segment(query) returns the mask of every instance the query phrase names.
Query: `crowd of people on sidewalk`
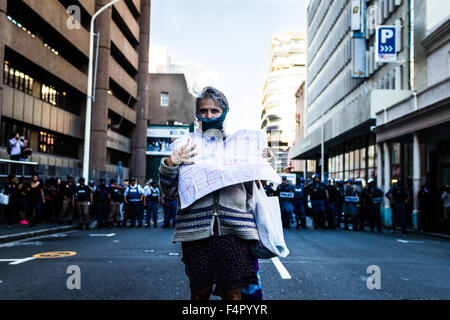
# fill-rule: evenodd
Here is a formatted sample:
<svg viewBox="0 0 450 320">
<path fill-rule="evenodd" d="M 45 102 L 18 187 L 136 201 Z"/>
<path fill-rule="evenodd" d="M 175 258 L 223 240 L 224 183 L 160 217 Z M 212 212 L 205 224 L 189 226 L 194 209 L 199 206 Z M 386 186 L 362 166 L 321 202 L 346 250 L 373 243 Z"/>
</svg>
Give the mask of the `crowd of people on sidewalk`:
<svg viewBox="0 0 450 320">
<path fill-rule="evenodd" d="M 291 228 L 291 225 L 296 223 L 297 227 L 307 229 L 306 216 L 312 216 L 314 229 L 340 229 L 344 223 L 343 229 L 348 230 L 351 223 L 353 231 L 366 231 L 366 226 L 370 227 L 370 231 L 374 232 L 376 227 L 378 232 L 382 232 L 381 208 L 388 199 L 392 210 L 392 232 L 396 233 L 397 227 L 401 228 L 402 233 L 406 234 L 408 210 L 412 212 L 412 194 L 404 185 L 401 179 L 394 179 L 391 188 L 385 193 L 377 187 L 375 178 L 368 179 L 367 185 L 363 179 L 348 179 L 344 181 L 335 179 L 329 179 L 327 184 L 322 183 L 319 174 L 314 174 L 311 183 L 306 184 L 303 177 L 297 178 L 295 186 L 286 177 L 282 177 L 282 182 L 275 190 L 272 183 L 268 184 L 263 180 L 263 185 L 267 196 L 278 196 L 282 215 L 283 228 Z M 450 191 L 448 186 L 444 186 L 438 193 L 438 206 L 435 206 L 436 199 L 433 192 L 427 184 L 424 184 L 418 193 L 420 213 L 418 222 L 420 231 L 431 230 L 432 220 L 436 220 L 434 210 L 442 207 L 442 214 L 437 228 L 439 232 L 449 233 Z"/>
<path fill-rule="evenodd" d="M 161 193 L 156 182 L 150 179 L 144 187 L 137 184 L 135 177 L 120 183 L 115 179 L 111 179 L 107 185 L 104 179 L 100 179 L 98 185 L 91 179 L 87 185 L 84 178 L 79 178 L 77 184 L 73 176 L 68 175 L 66 179 L 51 177 L 45 180 L 41 179 L 38 173 L 34 173 L 30 179 L 10 175 L 1 190 L 3 196 L 8 197 L 8 204 L 1 206 L 8 229 L 12 229 L 15 223 L 32 227 L 38 224 L 45 224 L 72 225 L 77 219 L 81 229 L 121 227 L 126 227 L 129 220 L 129 227 L 143 227 L 145 214 L 146 228 L 150 227 L 152 223 L 155 229 L 158 225 L 158 210 L 161 205 L 164 211 L 164 221 L 163 228 L 174 226 L 177 212 L 177 204 L 176 200 L 168 198 Z"/>
</svg>

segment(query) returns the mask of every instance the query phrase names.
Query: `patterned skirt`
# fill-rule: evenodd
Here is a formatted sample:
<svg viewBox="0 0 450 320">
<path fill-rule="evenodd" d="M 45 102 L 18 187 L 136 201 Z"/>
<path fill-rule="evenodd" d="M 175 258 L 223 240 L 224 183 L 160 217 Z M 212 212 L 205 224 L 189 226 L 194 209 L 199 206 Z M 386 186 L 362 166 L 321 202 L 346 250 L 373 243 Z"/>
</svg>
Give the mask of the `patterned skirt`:
<svg viewBox="0 0 450 320">
<path fill-rule="evenodd" d="M 217 236 L 216 225 L 214 231 L 214 235 L 208 238 L 194 241 L 182 242 L 182 249 L 183 255 L 182 260 L 185 264 L 185 270 L 188 277 L 189 277 L 191 290 L 196 291 L 211 288 L 215 283 L 217 288 L 228 290 L 240 288 L 253 284 L 258 284 L 258 277 L 255 269 L 254 258 L 250 251 L 252 241 L 241 239 L 235 236 L 229 235 Z"/>
</svg>

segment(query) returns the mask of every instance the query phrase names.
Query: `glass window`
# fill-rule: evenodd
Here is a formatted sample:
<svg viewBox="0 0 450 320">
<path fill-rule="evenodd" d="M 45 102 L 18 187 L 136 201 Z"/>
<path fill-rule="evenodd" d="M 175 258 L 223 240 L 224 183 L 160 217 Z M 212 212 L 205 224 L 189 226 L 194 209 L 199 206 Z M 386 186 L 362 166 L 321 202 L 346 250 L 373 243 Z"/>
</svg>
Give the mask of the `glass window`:
<svg viewBox="0 0 450 320">
<path fill-rule="evenodd" d="M 400 143 L 393 143 L 391 146 L 391 163 L 392 165 L 396 165 L 400 164 Z"/>
<path fill-rule="evenodd" d="M 360 148 L 360 154 L 361 158 L 360 167 L 361 169 L 365 169 L 366 167 L 366 148 L 362 148 L 361 150 Z"/>
<path fill-rule="evenodd" d="M 368 167 L 371 168 L 375 167 L 375 145 L 370 145 L 368 151 L 368 158 L 369 156 L 368 163 Z"/>
<path fill-rule="evenodd" d="M 351 151 L 349 154 L 349 170 L 354 170 L 354 151 Z"/>
<path fill-rule="evenodd" d="M 349 153 L 345 153 L 345 160 L 344 158 L 345 165 L 345 169 L 346 173 L 348 171 L 350 166 L 350 161 L 349 163 L 350 158 Z M 347 175 L 346 176 L 347 178 Z"/>
<path fill-rule="evenodd" d="M 169 106 L 169 93 L 167 92 L 161 92 L 161 105 L 162 107 L 166 107 Z"/>
<path fill-rule="evenodd" d="M 360 151 L 359 149 L 354 151 L 355 161 L 355 169 L 359 169 L 360 167 Z"/>
</svg>

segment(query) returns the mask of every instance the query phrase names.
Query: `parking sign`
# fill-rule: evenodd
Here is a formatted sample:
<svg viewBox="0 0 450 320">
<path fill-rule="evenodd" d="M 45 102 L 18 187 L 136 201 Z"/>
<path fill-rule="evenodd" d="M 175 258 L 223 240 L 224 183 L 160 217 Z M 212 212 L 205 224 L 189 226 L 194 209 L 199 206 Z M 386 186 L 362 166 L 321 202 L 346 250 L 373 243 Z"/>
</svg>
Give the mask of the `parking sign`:
<svg viewBox="0 0 450 320">
<path fill-rule="evenodd" d="M 376 29 L 376 62 L 397 62 L 397 56 L 396 41 L 397 31 L 396 26 L 378 26 Z"/>
</svg>

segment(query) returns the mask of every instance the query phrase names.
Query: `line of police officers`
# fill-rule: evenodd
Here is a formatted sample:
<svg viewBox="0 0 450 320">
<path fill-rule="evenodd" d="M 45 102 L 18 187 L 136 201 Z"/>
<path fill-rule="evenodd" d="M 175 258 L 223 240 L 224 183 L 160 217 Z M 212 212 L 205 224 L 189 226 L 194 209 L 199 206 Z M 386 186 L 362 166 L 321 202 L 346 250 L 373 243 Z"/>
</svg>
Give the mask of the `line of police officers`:
<svg viewBox="0 0 450 320">
<path fill-rule="evenodd" d="M 349 222 L 351 222 L 353 231 L 365 231 L 365 224 L 367 219 L 372 233 L 376 228 L 378 232 L 382 232 L 381 207 L 383 203 L 383 193 L 376 185 L 374 177 L 369 179 L 366 187 L 362 188 L 362 180 L 347 179 L 345 185 L 342 180 L 329 179 L 328 186 L 321 182 L 319 174 L 314 174 L 312 183 L 306 185 L 303 177 L 297 179 L 295 185 L 291 184 L 286 177 L 282 177 L 282 182 L 275 191 L 264 183 L 267 196 L 275 195 L 279 197 L 282 219 L 284 228 L 291 228 L 292 217 L 297 223 L 297 228 L 307 228 L 306 221 L 306 214 L 309 209 L 308 202 L 308 196 L 311 203 L 311 212 L 314 228 L 332 229 L 341 228 L 341 223 L 344 222 L 344 230 L 349 230 Z M 393 233 L 398 225 L 402 228 L 402 232 L 406 234 L 405 205 L 409 200 L 409 194 L 406 189 L 402 187 L 400 181 L 397 181 L 385 196 L 390 199 L 393 211 Z"/>
<path fill-rule="evenodd" d="M 164 205 L 165 216 L 164 227 L 168 227 L 171 219 L 175 225 L 176 207 L 176 202 L 161 196 L 156 182 L 151 180 L 144 188 L 137 184 L 135 178 L 126 181 L 124 185 L 118 184 L 116 179 L 111 179 L 110 184 L 106 186 L 105 179 L 100 179 L 100 184 L 94 188 L 94 181 L 90 181 L 89 185 L 85 185 L 85 178 L 80 178 L 77 185 L 73 177 L 69 175 L 62 185 L 62 210 L 58 220 L 61 225 L 65 222 L 70 225 L 74 217 L 74 209 L 78 213 L 80 226 L 83 230 L 90 229 L 89 220 L 95 214 L 97 217 L 97 227 L 125 226 L 128 219 L 130 220 L 130 228 L 136 227 L 136 221 L 139 227 L 143 227 L 143 221 L 144 207 L 147 211 L 146 218 L 146 228 L 150 227 L 150 221 L 152 218 L 154 227 L 157 228 L 158 208 L 158 204 Z"/>
</svg>

